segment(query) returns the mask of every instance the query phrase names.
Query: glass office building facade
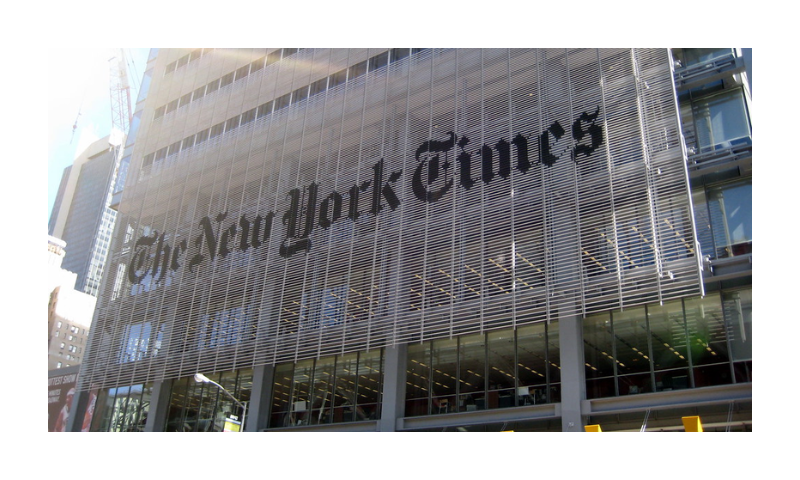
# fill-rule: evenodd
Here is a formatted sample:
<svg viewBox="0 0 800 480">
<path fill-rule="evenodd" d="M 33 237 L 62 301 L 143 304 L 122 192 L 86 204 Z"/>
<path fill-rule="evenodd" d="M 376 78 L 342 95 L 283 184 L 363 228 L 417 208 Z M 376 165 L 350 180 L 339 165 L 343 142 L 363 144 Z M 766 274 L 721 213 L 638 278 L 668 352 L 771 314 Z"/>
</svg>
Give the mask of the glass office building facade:
<svg viewBox="0 0 800 480">
<path fill-rule="evenodd" d="M 751 276 L 752 253 L 749 94 L 741 53 L 734 49 L 394 49 L 210 49 L 153 51 L 126 151 L 126 183 L 116 202 L 118 223 L 91 342 L 80 377 L 81 401 L 95 431 L 221 431 L 240 421 L 246 431 L 350 430 L 355 431 L 582 431 L 585 424 L 601 422 L 606 430 L 629 430 L 637 417 L 654 429 L 671 429 L 685 412 L 707 412 L 713 429 L 750 429 L 752 371 Z M 199 372 L 211 382 L 194 381 Z"/>
</svg>

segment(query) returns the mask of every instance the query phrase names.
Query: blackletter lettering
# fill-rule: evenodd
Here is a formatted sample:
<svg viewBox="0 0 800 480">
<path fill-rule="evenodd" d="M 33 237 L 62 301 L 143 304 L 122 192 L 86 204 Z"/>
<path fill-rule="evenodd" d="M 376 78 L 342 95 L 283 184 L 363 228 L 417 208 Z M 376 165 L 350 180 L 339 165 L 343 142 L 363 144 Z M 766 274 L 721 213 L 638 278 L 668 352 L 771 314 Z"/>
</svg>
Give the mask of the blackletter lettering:
<svg viewBox="0 0 800 480">
<path fill-rule="evenodd" d="M 422 144 L 417 150 L 415 156 L 416 160 L 420 161 L 413 176 L 412 183 L 413 192 L 418 199 L 427 202 L 437 202 L 452 186 L 454 180 L 448 180 L 442 188 L 437 191 L 431 192 L 427 188 L 439 176 L 439 155 L 434 155 L 428 158 L 427 162 L 424 160 L 420 160 L 420 156 L 425 153 L 431 154 L 434 153 L 446 152 L 452 149 L 455 144 L 456 136 L 453 132 L 447 132 L 451 139 L 444 141 L 438 141 L 430 140 Z M 427 178 L 427 185 L 423 184 L 422 179 L 422 174 L 423 168 L 428 165 Z"/>
<path fill-rule="evenodd" d="M 217 237 L 214 232 L 209 217 L 203 217 L 200 222 L 200 226 L 203 232 L 195 239 L 195 245 L 199 249 L 205 238 L 205 243 L 212 261 L 213 261 L 217 253 Z M 190 261 L 189 267 L 191 272 L 193 272 L 194 267 L 200 263 L 205 259 L 205 256 L 198 252 Z M 227 216 L 227 213 L 228 212 L 217 214 L 216 221 L 219 225 Z"/>
<path fill-rule="evenodd" d="M 149 256 L 149 247 L 153 245 L 156 242 L 158 235 L 155 231 L 152 237 L 142 237 L 137 240 L 134 245 L 135 252 L 128 268 L 128 279 L 133 284 L 139 284 L 148 275 L 149 267 L 145 268 L 146 262 Z M 142 270 L 143 270 L 141 275 L 137 275 L 136 272 Z"/>
<path fill-rule="evenodd" d="M 528 156 L 528 145 L 527 138 L 521 134 L 517 134 L 511 142 L 516 147 L 517 159 L 517 169 L 523 173 L 525 173 L 530 169 L 531 165 Z"/>
<path fill-rule="evenodd" d="M 311 246 L 311 242 L 308 237 L 313 229 L 315 219 L 316 203 L 318 184 L 312 182 L 307 189 L 308 193 L 306 200 L 306 210 L 304 216 L 301 212 L 301 194 L 299 189 L 294 189 L 289 192 L 291 199 L 291 203 L 290 210 L 283 216 L 283 222 L 287 227 L 287 235 L 285 240 L 281 244 L 279 250 L 280 255 L 287 258 L 300 251 L 309 250 Z M 298 233 L 297 226 L 301 220 L 302 215 L 303 229 Z"/>
<path fill-rule="evenodd" d="M 168 265 L 171 251 L 171 247 L 164 242 L 165 234 L 162 233 L 159 237 L 153 265 L 153 275 L 154 277 L 159 270 L 160 274 L 155 281 L 157 283 L 161 281 L 164 277 L 168 268 Z"/>
<path fill-rule="evenodd" d="M 399 178 L 402 171 L 395 172 L 390 175 L 387 183 L 383 184 L 383 172 L 384 160 L 382 159 L 373 166 L 374 173 L 373 192 L 371 213 L 376 216 L 383 207 L 381 204 L 381 197 L 385 198 L 388 203 L 391 210 L 395 210 L 400 203 L 400 201 L 389 183 L 395 182 Z"/>
<path fill-rule="evenodd" d="M 576 163 L 578 154 L 583 154 L 585 157 L 590 155 L 603 143 L 603 131 L 601 126 L 594 124 L 599 114 L 599 106 L 594 114 L 589 115 L 585 111 L 575 121 L 572 126 L 572 134 L 576 142 L 580 142 L 587 132 L 591 140 L 591 145 L 576 144 L 571 155 L 573 159 Z M 582 122 L 591 122 L 586 131 L 582 127 Z"/>
<path fill-rule="evenodd" d="M 465 135 L 459 139 L 458 145 L 461 149 L 461 151 L 457 158 L 460 166 L 460 185 L 468 191 L 473 186 L 475 182 L 471 177 L 471 156 L 464 148 L 469 143 L 469 139 Z"/>
<path fill-rule="evenodd" d="M 319 224 L 322 228 L 327 229 L 330 225 L 341 217 L 342 201 L 342 195 L 334 191 L 320 203 Z M 328 217 L 328 213 L 331 201 L 333 201 L 333 210 L 330 220 Z"/>
</svg>

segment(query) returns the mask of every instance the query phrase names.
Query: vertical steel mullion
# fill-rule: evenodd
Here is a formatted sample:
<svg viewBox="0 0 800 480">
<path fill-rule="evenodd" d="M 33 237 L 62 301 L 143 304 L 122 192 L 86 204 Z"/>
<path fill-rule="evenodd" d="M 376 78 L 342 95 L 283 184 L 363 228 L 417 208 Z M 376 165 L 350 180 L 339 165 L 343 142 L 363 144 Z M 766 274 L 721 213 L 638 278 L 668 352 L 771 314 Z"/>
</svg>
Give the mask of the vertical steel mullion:
<svg viewBox="0 0 800 480">
<path fill-rule="evenodd" d="M 649 319 L 649 306 L 644 304 L 645 312 L 645 326 L 647 343 L 648 353 L 649 361 L 648 359 L 649 366 L 649 370 L 652 388 L 652 392 L 656 392 L 655 367 L 654 352 L 653 347 L 652 336 L 652 332 Z"/>
<path fill-rule="evenodd" d="M 655 187 L 652 176 L 652 167 L 649 152 L 649 125 L 646 116 L 645 102 L 641 85 L 644 81 L 641 76 L 638 57 L 635 47 L 631 50 L 634 73 L 634 82 L 636 90 L 638 115 L 641 135 L 642 147 L 642 151 L 645 168 L 645 177 L 647 188 L 648 205 L 650 224 L 652 235 L 654 263 L 656 268 L 656 282 L 658 298 L 659 302 L 663 302 L 661 280 L 663 273 L 659 249 L 658 232 L 656 220 L 656 204 L 657 196 L 654 191 Z"/>
<path fill-rule="evenodd" d="M 617 338 L 615 328 L 614 311 L 608 313 L 609 314 L 611 325 L 612 356 L 613 364 L 613 374 L 614 388 L 615 396 L 619 396 L 619 388 L 618 384 L 619 380 L 618 361 L 617 350 Z"/>
</svg>

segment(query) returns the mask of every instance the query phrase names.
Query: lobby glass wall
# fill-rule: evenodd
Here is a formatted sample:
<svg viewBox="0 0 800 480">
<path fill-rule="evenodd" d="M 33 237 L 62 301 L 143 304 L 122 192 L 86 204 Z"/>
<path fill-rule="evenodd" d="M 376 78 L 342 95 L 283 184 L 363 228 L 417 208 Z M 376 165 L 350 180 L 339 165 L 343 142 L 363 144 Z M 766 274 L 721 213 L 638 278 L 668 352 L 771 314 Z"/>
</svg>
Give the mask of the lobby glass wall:
<svg viewBox="0 0 800 480">
<path fill-rule="evenodd" d="M 558 326 L 554 321 L 549 324 L 543 322 L 515 329 L 506 329 L 409 345 L 408 354 L 405 416 L 417 416 L 502 408 L 560 401 L 560 381 L 558 339 Z"/>
<path fill-rule="evenodd" d="M 717 385 L 752 381 L 751 289 L 709 294 L 709 295 L 621 310 L 590 316 L 584 320 L 584 337 L 587 390 L 587 399 Z"/>
<path fill-rule="evenodd" d="M 244 412 L 241 407 L 218 387 L 209 383 L 197 383 L 192 376 L 176 380 L 173 384 L 170 397 L 169 411 L 165 431 L 199 432 L 222 432 L 227 418 L 232 417 L 236 420 L 240 420 Z M 224 372 L 205 375 L 210 379 L 223 387 L 242 403 L 249 402 L 252 388 L 253 376 L 253 369 Z"/>
<path fill-rule="evenodd" d="M 306 360 L 290 364 L 283 364 L 275 366 L 275 377 L 271 411 L 270 428 L 350 422 L 379 419 L 380 413 L 380 396 L 382 388 L 383 370 L 383 349 L 377 349 L 366 352 L 359 352 Z"/>
<path fill-rule="evenodd" d="M 101 390 L 96 397 L 91 392 L 87 415 L 92 415 L 90 432 L 143 432 L 149 410 L 152 391 L 152 383 L 135 385 Z"/>
</svg>

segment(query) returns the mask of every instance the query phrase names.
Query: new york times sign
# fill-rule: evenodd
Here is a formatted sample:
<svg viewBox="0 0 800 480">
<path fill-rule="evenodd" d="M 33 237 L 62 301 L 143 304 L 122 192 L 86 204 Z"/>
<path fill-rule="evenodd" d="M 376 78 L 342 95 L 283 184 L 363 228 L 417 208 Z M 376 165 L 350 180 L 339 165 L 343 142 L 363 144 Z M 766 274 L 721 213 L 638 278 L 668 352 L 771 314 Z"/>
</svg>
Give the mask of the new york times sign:
<svg viewBox="0 0 800 480">
<path fill-rule="evenodd" d="M 277 232 L 274 225 L 277 214 L 271 211 L 252 217 L 230 218 L 226 212 L 199 220 L 199 233 L 191 242 L 185 239 L 173 245 L 168 242 L 164 233 L 140 237 L 135 243 L 127 271 L 130 283 L 139 284 L 149 277 L 160 283 L 168 273 L 187 267 L 192 272 L 206 262 L 225 257 L 235 250 L 258 249 L 278 233 L 282 236 L 279 253 L 284 259 L 313 248 L 310 236 L 317 227 L 326 229 L 337 222 L 354 221 L 364 214 L 378 215 L 387 208 L 393 212 L 401 203 L 397 190 L 397 182 L 403 174 L 402 170 L 387 171 L 383 158 L 372 166 L 371 179 L 350 187 L 346 193 L 332 191 L 326 195 L 320 193 L 320 184 L 313 182 L 306 187 L 291 189 L 287 195 L 291 204 L 280 218 L 283 231 Z M 551 167 L 568 153 L 572 161 L 591 156 L 604 140 L 603 130 L 598 121 L 599 109 L 591 113 L 585 111 L 575 118 L 572 124 L 565 127 L 556 121 L 538 135 L 538 142 L 533 142 L 530 136 L 519 133 L 510 138 L 499 138 L 493 145 L 485 144 L 477 147 L 470 138 L 449 132 L 447 138 L 424 141 L 415 151 L 416 168 L 409 173 L 414 197 L 421 202 L 436 203 L 451 191 L 456 183 L 465 190 L 473 189 L 478 182 L 489 183 L 508 179 L 514 169 L 525 175 L 536 163 Z M 572 148 L 554 152 L 555 142 L 571 138 Z M 435 189 L 431 186 L 442 174 L 453 172 L 451 178 Z M 359 199 L 365 196 L 370 200 L 368 210 L 359 210 Z M 440 159 L 440 154 L 451 154 L 445 158 L 455 158 L 455 164 Z"/>
</svg>

